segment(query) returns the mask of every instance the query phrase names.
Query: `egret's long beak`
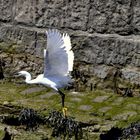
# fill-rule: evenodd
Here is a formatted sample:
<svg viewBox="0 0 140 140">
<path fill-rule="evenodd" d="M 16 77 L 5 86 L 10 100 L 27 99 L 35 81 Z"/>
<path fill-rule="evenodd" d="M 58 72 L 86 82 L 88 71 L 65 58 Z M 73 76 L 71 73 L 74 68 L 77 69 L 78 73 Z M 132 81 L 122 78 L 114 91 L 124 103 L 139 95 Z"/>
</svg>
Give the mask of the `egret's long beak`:
<svg viewBox="0 0 140 140">
<path fill-rule="evenodd" d="M 17 72 L 13 74 L 15 76 L 13 77 L 18 77 L 22 75 L 18 72 Z"/>
</svg>

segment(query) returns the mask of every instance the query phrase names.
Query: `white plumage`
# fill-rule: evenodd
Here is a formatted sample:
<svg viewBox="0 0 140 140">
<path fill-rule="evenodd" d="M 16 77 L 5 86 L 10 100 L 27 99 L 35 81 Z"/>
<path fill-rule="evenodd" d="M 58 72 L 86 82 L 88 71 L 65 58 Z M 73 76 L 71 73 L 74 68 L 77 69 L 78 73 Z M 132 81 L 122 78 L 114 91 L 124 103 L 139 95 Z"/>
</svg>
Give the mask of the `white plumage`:
<svg viewBox="0 0 140 140">
<path fill-rule="evenodd" d="M 71 78 L 70 73 L 73 69 L 74 54 L 72 50 L 71 49 L 71 43 L 69 35 L 66 33 L 67 34 L 62 34 L 57 30 L 53 30 L 55 29 L 46 31 L 47 37 L 47 47 L 48 48 L 44 49 L 44 73 L 39 75 L 38 75 L 36 79 L 31 80 L 31 74 L 25 71 L 20 71 L 19 74 L 25 76 L 26 78 L 25 82 L 29 84 L 42 84 L 46 86 L 50 87 L 58 92 L 62 97 L 62 105 L 64 108 L 64 99 L 65 95 L 59 89 L 69 85 L 68 84 L 71 82 Z"/>
</svg>

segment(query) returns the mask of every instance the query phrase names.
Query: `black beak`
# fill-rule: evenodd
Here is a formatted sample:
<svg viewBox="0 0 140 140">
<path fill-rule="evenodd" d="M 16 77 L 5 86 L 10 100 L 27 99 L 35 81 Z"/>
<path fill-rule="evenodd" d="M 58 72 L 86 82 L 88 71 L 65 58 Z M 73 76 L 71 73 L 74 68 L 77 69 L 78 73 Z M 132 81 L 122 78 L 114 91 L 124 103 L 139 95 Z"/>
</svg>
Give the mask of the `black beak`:
<svg viewBox="0 0 140 140">
<path fill-rule="evenodd" d="M 19 77 L 20 75 L 20 73 L 18 72 L 16 72 L 14 73 L 13 74 L 14 77 Z"/>
</svg>

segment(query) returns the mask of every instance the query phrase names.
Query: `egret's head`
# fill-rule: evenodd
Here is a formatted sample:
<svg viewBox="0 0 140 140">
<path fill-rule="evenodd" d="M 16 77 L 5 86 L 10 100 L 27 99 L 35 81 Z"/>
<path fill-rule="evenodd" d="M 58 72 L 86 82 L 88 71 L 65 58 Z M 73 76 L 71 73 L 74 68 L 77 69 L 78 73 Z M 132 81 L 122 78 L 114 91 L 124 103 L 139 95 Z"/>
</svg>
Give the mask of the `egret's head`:
<svg viewBox="0 0 140 140">
<path fill-rule="evenodd" d="M 20 71 L 19 73 L 18 71 L 18 76 L 25 76 L 25 77 L 29 75 L 31 75 L 26 71 Z"/>
</svg>

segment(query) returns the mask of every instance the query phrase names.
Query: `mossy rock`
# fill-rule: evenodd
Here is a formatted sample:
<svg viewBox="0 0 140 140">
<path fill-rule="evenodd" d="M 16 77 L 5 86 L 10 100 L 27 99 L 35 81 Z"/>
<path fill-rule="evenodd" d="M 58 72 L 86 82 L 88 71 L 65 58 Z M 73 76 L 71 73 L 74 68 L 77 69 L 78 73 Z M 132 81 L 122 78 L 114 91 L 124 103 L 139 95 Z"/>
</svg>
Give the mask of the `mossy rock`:
<svg viewBox="0 0 140 140">
<path fill-rule="evenodd" d="M 107 131 L 106 127 L 107 128 L 114 127 L 120 126 L 118 127 L 123 128 L 127 126 L 131 123 L 140 120 L 140 116 L 139 97 L 122 97 L 110 91 L 106 90 L 99 90 L 88 92 L 76 92 L 65 90 L 62 92 L 66 93 L 66 98 L 65 103 L 68 110 L 68 115 L 74 117 L 78 121 L 96 124 L 100 125 L 100 130 L 91 132 L 87 129 L 84 130 L 84 135 L 88 135 L 92 139 L 97 139 L 102 130 Z M 38 111 L 43 115 L 48 116 L 50 110 L 56 110 L 61 111 L 61 99 L 59 95 L 52 90 L 43 87 L 39 85 L 27 85 L 24 83 L 20 83 L 17 81 L 13 82 L 9 82 L 5 81 L 0 83 L 0 103 L 5 109 L 2 114 L 13 114 L 18 113 L 18 109 L 23 108 L 32 108 Z M 41 140 L 46 138 L 53 139 L 51 136 L 51 129 L 45 126 L 40 126 L 36 132 L 27 132 L 22 129 L 20 130 L 14 126 L 9 126 L 17 132 L 15 137 L 17 140 L 24 139 L 30 139 L 31 137 L 38 140 Z M 114 118 L 118 115 L 123 113 L 128 115 L 124 120 L 123 117 Z M 105 97 L 99 102 L 92 102 L 100 97 Z M 111 126 L 107 127 L 108 123 Z M 11 107 L 14 105 L 15 109 Z M 3 129 L 1 129 L 3 133 Z M 23 135 L 20 134 L 23 133 Z"/>
</svg>

